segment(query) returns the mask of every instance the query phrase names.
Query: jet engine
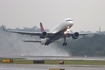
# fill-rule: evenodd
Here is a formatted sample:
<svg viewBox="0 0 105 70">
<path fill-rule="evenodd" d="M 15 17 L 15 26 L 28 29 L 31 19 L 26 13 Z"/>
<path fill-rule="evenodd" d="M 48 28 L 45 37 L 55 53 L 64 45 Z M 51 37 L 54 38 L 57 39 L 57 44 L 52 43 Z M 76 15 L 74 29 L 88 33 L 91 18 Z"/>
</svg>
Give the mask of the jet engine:
<svg viewBox="0 0 105 70">
<path fill-rule="evenodd" d="M 78 39 L 79 35 L 78 31 L 77 33 L 76 31 L 73 35 L 72 33 L 72 39 Z"/>
<path fill-rule="evenodd" d="M 45 31 L 41 33 L 40 38 L 44 38 L 47 37 L 48 33 L 47 35 L 47 31 L 46 33 Z"/>
</svg>

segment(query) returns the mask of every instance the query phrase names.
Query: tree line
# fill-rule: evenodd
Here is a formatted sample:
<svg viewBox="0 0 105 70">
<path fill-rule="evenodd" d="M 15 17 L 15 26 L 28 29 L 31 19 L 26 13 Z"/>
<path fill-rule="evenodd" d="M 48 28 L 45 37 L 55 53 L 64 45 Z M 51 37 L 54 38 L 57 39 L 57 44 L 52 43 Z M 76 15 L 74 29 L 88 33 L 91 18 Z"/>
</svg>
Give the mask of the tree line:
<svg viewBox="0 0 105 70">
<path fill-rule="evenodd" d="M 68 51 L 68 52 L 74 56 L 85 56 L 83 55 L 92 56 L 105 56 L 105 36 L 103 33 L 102 35 L 98 34 L 94 34 L 93 36 L 89 37 L 90 36 L 85 36 L 79 39 L 75 40 L 71 39 L 73 40 L 67 40 L 68 44 L 66 47 L 63 47 L 62 45 L 62 47 Z M 61 46 L 60 44 L 58 45 Z"/>
</svg>

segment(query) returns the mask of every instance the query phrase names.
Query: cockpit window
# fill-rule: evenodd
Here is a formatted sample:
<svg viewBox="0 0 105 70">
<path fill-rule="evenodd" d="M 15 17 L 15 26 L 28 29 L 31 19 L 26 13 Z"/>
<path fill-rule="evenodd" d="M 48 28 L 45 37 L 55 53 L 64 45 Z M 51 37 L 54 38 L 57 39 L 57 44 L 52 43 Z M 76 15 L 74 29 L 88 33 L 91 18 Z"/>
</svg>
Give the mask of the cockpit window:
<svg viewBox="0 0 105 70">
<path fill-rule="evenodd" d="M 66 22 L 69 21 L 74 21 L 72 20 L 68 19 L 70 20 L 66 20 Z"/>
</svg>

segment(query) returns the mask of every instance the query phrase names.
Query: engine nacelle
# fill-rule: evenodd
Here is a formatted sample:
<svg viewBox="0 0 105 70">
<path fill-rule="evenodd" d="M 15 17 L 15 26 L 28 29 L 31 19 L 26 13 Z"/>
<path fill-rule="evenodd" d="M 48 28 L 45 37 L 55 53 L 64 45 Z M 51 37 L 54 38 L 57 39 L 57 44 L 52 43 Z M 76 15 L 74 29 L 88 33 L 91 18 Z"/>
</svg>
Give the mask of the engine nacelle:
<svg viewBox="0 0 105 70">
<path fill-rule="evenodd" d="M 45 38 L 43 39 L 41 39 L 41 44 L 44 45 L 45 45 L 45 44 L 47 41 L 47 39 Z"/>
<path fill-rule="evenodd" d="M 45 31 L 41 33 L 40 38 L 44 38 L 47 37 L 48 33 L 47 35 L 47 31 L 46 33 Z"/>
<path fill-rule="evenodd" d="M 72 35 L 72 39 L 78 39 L 79 35 L 79 34 L 80 33 L 76 32 Z"/>
</svg>

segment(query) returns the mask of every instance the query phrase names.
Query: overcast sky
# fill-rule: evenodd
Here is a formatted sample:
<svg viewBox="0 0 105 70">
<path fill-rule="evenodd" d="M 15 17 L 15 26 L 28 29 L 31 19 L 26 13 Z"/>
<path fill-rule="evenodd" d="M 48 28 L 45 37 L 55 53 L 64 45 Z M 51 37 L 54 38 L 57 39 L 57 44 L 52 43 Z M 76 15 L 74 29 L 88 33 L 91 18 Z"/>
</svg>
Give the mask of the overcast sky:
<svg viewBox="0 0 105 70">
<path fill-rule="evenodd" d="M 101 28 L 102 29 L 100 30 L 105 31 L 105 0 L 0 0 L 0 26 L 2 25 L 6 25 L 7 28 L 23 28 L 23 26 L 27 27 L 31 27 L 35 26 L 39 27 L 39 24 L 41 21 L 46 29 L 51 29 L 59 23 L 66 18 L 72 18 L 74 22 L 74 25 L 71 30 L 74 31 L 82 31 L 80 30 L 87 31 L 93 31 L 91 32 L 97 31 L 100 26 Z"/>
</svg>

